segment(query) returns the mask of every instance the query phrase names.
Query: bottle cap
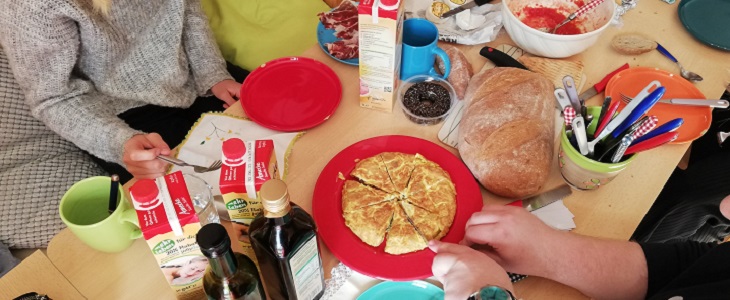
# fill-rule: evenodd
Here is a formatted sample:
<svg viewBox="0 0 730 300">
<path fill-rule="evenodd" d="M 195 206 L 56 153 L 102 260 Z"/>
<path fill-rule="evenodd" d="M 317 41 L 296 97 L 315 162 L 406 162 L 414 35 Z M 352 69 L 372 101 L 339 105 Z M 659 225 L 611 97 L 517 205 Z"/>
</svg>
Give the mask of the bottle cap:
<svg viewBox="0 0 730 300">
<path fill-rule="evenodd" d="M 379 7 L 385 10 L 394 10 L 398 8 L 400 0 L 380 0 L 380 2 Z"/>
<path fill-rule="evenodd" d="M 244 164 L 244 156 L 246 152 L 246 148 L 244 143 L 241 139 L 235 138 L 230 138 L 223 142 L 222 148 L 223 158 L 223 163 L 230 166 L 236 166 Z"/>
<path fill-rule="evenodd" d="M 260 198 L 262 199 L 262 203 L 265 210 L 265 217 L 270 218 L 280 217 L 289 212 L 290 208 L 288 191 L 286 183 L 284 181 L 277 179 L 270 179 L 260 186 Z"/>
<path fill-rule="evenodd" d="M 209 223 L 202 227 L 198 232 L 196 237 L 196 241 L 202 252 L 206 257 L 211 258 L 220 257 L 225 252 L 230 250 L 231 246 L 231 242 L 225 227 L 218 223 Z"/>
<path fill-rule="evenodd" d="M 143 179 L 136 182 L 130 189 L 130 195 L 133 201 L 134 209 L 141 210 L 147 210 L 151 209 L 155 207 L 160 204 L 159 191 L 155 180 L 149 179 Z"/>
</svg>

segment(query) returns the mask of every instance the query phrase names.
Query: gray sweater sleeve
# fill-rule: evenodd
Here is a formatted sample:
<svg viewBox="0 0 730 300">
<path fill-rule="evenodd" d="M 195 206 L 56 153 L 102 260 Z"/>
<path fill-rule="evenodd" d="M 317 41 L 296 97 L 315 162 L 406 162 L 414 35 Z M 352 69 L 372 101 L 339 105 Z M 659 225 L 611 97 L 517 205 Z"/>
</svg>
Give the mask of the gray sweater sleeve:
<svg viewBox="0 0 730 300">
<path fill-rule="evenodd" d="M 188 56 L 198 95 L 203 96 L 209 96 L 211 87 L 222 80 L 229 79 L 233 80 L 226 68 L 226 64 L 222 56 L 211 31 L 209 27 L 208 20 L 202 9 L 201 4 L 199 0 L 189 0 L 186 5 L 185 18 L 183 37 L 184 48 Z"/>
<path fill-rule="evenodd" d="M 122 164 L 123 143 L 138 132 L 129 127 L 125 122 L 116 116 L 111 104 L 119 99 L 96 92 L 92 83 L 77 76 L 74 71 L 79 49 L 78 29 L 75 22 L 59 17 L 55 19 L 51 17 L 41 23 L 27 22 L 19 26 L 2 22 L 4 28 L 0 29 L 0 38 L 14 74 L 26 97 L 27 102 L 31 109 L 33 116 L 41 120 L 52 130 L 81 148 L 102 159 Z"/>
</svg>

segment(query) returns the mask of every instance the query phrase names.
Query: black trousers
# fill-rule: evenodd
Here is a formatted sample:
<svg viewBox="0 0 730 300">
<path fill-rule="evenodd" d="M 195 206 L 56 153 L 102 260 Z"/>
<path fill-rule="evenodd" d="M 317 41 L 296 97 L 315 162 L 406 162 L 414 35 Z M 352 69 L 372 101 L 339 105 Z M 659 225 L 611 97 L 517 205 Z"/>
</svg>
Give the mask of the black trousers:
<svg viewBox="0 0 730 300">
<path fill-rule="evenodd" d="M 157 132 L 171 148 L 176 146 L 182 142 L 190 129 L 200 117 L 204 113 L 214 111 L 223 111 L 223 101 L 218 99 L 214 96 L 197 98 L 193 104 L 187 108 L 166 107 L 153 105 L 146 105 L 128 110 L 118 115 L 118 117 L 125 121 L 131 128 L 145 132 Z M 133 177 L 125 168 L 118 164 L 111 162 L 105 161 L 92 155 L 93 160 L 110 174 L 115 174 L 119 175 L 121 184 L 129 181 Z M 241 82 L 245 79 L 249 72 L 229 63 L 227 65 L 229 73 L 233 76 L 236 81 Z"/>
</svg>

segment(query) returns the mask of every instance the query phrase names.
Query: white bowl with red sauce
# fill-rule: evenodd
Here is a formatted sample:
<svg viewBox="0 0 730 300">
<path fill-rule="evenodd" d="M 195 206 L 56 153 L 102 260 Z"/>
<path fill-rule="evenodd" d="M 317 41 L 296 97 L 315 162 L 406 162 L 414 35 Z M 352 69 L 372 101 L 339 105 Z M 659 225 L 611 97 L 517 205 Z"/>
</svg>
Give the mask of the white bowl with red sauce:
<svg viewBox="0 0 730 300">
<path fill-rule="evenodd" d="M 549 33 L 555 26 L 589 0 L 502 0 L 502 11 L 504 26 L 511 38 L 519 47 L 528 52 L 537 55 L 552 58 L 561 58 L 571 56 L 582 52 L 594 44 L 603 32 L 610 24 L 616 10 L 614 0 L 606 0 L 592 10 L 559 28 L 556 34 Z M 545 32 L 535 28 L 544 28 Z"/>
</svg>

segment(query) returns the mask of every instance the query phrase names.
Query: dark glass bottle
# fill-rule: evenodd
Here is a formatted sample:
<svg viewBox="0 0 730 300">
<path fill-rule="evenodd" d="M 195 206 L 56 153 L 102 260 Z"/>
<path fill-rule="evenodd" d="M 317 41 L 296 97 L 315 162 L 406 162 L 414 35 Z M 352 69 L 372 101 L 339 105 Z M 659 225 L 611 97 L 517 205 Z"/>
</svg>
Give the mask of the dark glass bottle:
<svg viewBox="0 0 730 300">
<path fill-rule="evenodd" d="M 203 254 L 208 258 L 209 264 L 203 279 L 204 289 L 208 299 L 224 299 L 229 300 L 238 299 L 265 300 L 266 296 L 258 272 L 254 263 L 250 258 L 240 253 L 233 252 L 231 248 L 231 242 L 225 228 L 221 224 L 211 223 L 202 227 L 197 235 L 196 240 Z"/>
<path fill-rule="evenodd" d="M 268 293 L 272 299 L 281 299 L 304 300 L 319 299 L 324 294 L 324 274 L 318 246 L 318 241 L 315 224 L 311 216 L 298 206 L 290 204 L 286 183 L 280 180 L 273 179 L 264 183 L 259 190 L 264 209 L 263 214 L 259 214 L 251 223 L 249 234 L 266 286 Z"/>
</svg>

